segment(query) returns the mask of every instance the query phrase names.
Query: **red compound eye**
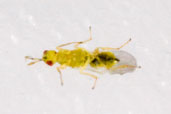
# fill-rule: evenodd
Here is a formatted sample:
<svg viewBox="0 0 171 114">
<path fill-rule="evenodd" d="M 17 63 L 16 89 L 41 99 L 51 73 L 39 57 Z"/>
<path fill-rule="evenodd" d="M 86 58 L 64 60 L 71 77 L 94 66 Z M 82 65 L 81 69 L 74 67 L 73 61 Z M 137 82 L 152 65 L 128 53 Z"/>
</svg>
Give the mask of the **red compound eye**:
<svg viewBox="0 0 171 114">
<path fill-rule="evenodd" d="M 54 62 L 50 61 L 45 62 L 50 66 L 54 65 L 53 64 L 53 63 Z"/>
<path fill-rule="evenodd" d="M 47 50 L 46 50 L 42 53 L 46 54 L 47 52 Z"/>
</svg>

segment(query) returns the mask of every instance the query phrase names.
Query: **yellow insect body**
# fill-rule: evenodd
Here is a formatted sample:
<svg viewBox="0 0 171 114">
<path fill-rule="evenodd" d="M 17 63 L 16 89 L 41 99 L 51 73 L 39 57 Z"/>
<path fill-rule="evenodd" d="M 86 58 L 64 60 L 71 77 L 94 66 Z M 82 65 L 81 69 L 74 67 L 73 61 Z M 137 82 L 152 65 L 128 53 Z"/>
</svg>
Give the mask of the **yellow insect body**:
<svg viewBox="0 0 171 114">
<path fill-rule="evenodd" d="M 110 51 L 113 50 L 118 50 L 123 47 L 129 42 L 131 41 L 131 39 L 122 45 L 118 48 L 99 47 L 97 48 L 92 52 L 90 52 L 83 48 L 78 47 L 78 45 L 82 44 L 91 40 L 92 40 L 91 32 L 91 28 L 89 28 L 90 32 L 90 37 L 88 40 L 80 42 L 73 42 L 61 45 L 56 48 L 59 51 L 51 50 L 45 50 L 41 59 L 37 58 L 33 58 L 28 56 L 26 56 L 26 59 L 36 60 L 35 61 L 28 64 L 29 65 L 31 65 L 40 61 L 44 61 L 47 64 L 51 66 L 57 63 L 61 65 L 58 68 L 57 66 L 57 71 L 60 73 L 61 85 L 63 85 L 62 75 L 61 70 L 62 69 L 66 68 L 67 66 L 69 67 L 76 68 L 80 68 L 80 73 L 86 75 L 87 75 L 95 79 L 95 80 L 94 84 L 92 88 L 94 89 L 97 81 L 98 77 L 90 73 L 84 72 L 85 69 L 89 66 L 94 69 L 104 68 L 112 73 L 112 74 L 117 73 L 123 74 L 127 72 L 125 69 L 129 69 L 129 72 L 135 70 L 133 69 L 137 68 L 136 61 L 133 56 L 124 52 L 123 53 L 117 52 L 116 53 L 117 56 L 115 56 L 115 52 Z M 71 44 L 75 44 L 75 49 L 71 50 L 60 48 L 62 47 Z M 128 58 L 123 58 L 126 57 Z"/>
<path fill-rule="evenodd" d="M 111 68 L 114 65 L 119 61 L 114 55 L 112 52 L 101 52 L 97 54 L 93 53 L 92 53 L 88 51 L 83 48 L 76 48 L 78 49 L 71 50 L 65 49 L 61 49 L 57 52 L 53 50 L 45 51 L 42 59 L 44 62 L 51 66 L 57 62 L 58 63 L 61 65 L 65 65 L 73 68 L 78 67 L 82 67 L 88 64 L 90 64 L 90 66 L 95 68 L 102 67 L 103 67 L 107 69 Z"/>
</svg>

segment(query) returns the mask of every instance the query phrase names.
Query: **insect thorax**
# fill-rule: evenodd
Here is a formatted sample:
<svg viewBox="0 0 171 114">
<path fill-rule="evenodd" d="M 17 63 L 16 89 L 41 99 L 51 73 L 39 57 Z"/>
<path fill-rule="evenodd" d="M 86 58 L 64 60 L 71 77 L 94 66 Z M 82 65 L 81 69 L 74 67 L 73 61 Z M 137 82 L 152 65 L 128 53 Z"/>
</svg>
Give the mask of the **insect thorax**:
<svg viewBox="0 0 171 114">
<path fill-rule="evenodd" d="M 73 50 L 62 49 L 58 51 L 57 58 L 57 62 L 62 65 L 64 64 L 66 65 L 74 68 L 75 67 L 79 67 L 84 66 L 88 59 L 89 61 L 91 57 L 91 53 L 86 50 L 82 48 L 78 48 Z"/>
<path fill-rule="evenodd" d="M 100 67 L 104 67 L 108 69 L 112 67 L 113 65 L 118 64 L 116 63 L 120 60 L 119 59 L 118 60 L 112 52 L 101 52 L 95 55 L 94 56 L 94 57 L 90 63 L 91 67 L 97 68 Z"/>
</svg>

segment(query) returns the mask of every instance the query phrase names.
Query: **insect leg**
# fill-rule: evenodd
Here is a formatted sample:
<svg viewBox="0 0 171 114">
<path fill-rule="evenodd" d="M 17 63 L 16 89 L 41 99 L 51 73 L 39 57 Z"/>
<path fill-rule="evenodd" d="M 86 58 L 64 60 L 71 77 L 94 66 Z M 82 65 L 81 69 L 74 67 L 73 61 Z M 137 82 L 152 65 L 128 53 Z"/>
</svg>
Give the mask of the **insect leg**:
<svg viewBox="0 0 171 114">
<path fill-rule="evenodd" d="M 128 44 L 131 40 L 131 37 L 128 41 L 123 44 L 118 48 L 105 47 L 99 47 L 94 50 L 98 52 L 99 50 L 100 49 L 108 51 L 109 50 L 119 50 Z"/>
<path fill-rule="evenodd" d="M 125 68 L 136 68 L 138 66 L 128 65 L 119 65 L 121 66 L 113 67 L 112 70 L 115 70 Z"/>
<path fill-rule="evenodd" d="M 128 65 L 120 65 L 116 67 L 111 68 L 113 69 L 111 70 L 116 70 L 124 68 L 141 68 L 141 66 Z"/>
<path fill-rule="evenodd" d="M 88 40 L 83 41 L 79 42 L 76 43 L 74 47 L 77 48 L 79 48 L 77 47 L 81 44 L 83 44 L 87 42 L 92 40 L 92 35 L 91 26 L 89 26 L 89 32 L 90 36 Z"/>
<path fill-rule="evenodd" d="M 85 68 L 83 66 L 80 70 L 81 75 L 82 74 L 87 75 L 95 79 L 94 83 L 92 87 L 93 90 L 95 88 L 98 77 L 94 75 L 83 71 Z"/>
<path fill-rule="evenodd" d="M 62 76 L 61 69 L 65 69 L 67 67 L 64 65 L 60 65 L 62 66 L 57 67 L 57 71 L 58 71 L 60 75 L 61 84 L 63 87 L 63 80 Z"/>
<path fill-rule="evenodd" d="M 81 44 L 85 43 L 93 39 L 92 38 L 91 26 L 90 25 L 89 30 L 90 36 L 88 40 L 77 42 L 71 42 L 64 44 L 62 44 L 56 47 L 56 48 L 58 51 L 61 47 L 66 46 L 71 44 L 75 44 L 74 47 L 76 48 Z"/>
</svg>

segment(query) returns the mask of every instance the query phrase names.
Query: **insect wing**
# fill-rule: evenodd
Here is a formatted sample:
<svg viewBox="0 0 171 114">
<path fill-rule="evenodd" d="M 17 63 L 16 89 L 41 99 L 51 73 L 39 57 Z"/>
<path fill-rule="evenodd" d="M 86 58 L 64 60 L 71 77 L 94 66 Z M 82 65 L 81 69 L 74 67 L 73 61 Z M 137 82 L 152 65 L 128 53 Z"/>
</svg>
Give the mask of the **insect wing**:
<svg viewBox="0 0 171 114">
<path fill-rule="evenodd" d="M 136 68 L 137 66 L 137 62 L 135 58 L 135 57 L 132 56 L 132 55 L 125 51 L 119 50 L 112 50 L 111 52 L 115 54 L 113 55 L 117 56 L 115 57 L 119 59 L 119 62 L 111 68 L 109 69 L 109 73 L 112 74 L 121 74 L 121 75 L 129 72 L 133 72 Z M 128 65 L 133 66 L 135 67 L 130 67 L 120 68 L 118 67 L 123 65 Z"/>
<path fill-rule="evenodd" d="M 94 68 L 89 65 L 88 65 L 86 69 L 86 70 L 94 72 L 94 73 L 103 74 L 107 72 L 107 69 L 102 67 L 101 68 L 97 67 L 99 68 Z"/>
</svg>

